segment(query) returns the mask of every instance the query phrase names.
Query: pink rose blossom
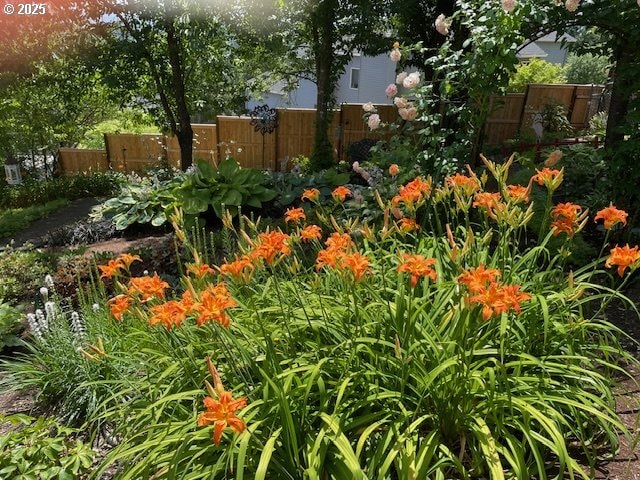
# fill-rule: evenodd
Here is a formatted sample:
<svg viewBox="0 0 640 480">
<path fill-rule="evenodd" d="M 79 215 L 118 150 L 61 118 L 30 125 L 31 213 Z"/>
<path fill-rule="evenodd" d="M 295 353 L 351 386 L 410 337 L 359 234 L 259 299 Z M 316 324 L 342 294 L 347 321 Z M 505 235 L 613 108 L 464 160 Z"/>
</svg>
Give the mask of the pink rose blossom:
<svg viewBox="0 0 640 480">
<path fill-rule="evenodd" d="M 380 118 L 378 114 L 373 114 L 369 116 L 367 123 L 370 129 L 374 130 L 378 128 L 380 124 Z"/>
<path fill-rule="evenodd" d="M 517 5 L 517 0 L 502 0 L 502 8 L 507 12 L 512 12 L 515 8 Z"/>
<path fill-rule="evenodd" d="M 402 72 L 396 76 L 396 83 L 398 84 L 402 84 L 404 80 L 408 75 L 408 73 L 406 72 Z"/>
<path fill-rule="evenodd" d="M 570 12 L 575 12 L 580 4 L 580 0 L 566 0 L 565 5 L 566 9 Z"/>
<path fill-rule="evenodd" d="M 371 112 L 375 111 L 375 109 L 374 105 L 370 102 L 366 103 L 362 106 L 362 107 L 365 112 Z"/>
<path fill-rule="evenodd" d="M 394 99 L 394 103 L 397 108 L 406 108 L 411 104 L 405 98 L 401 97 L 397 97 Z"/>
<path fill-rule="evenodd" d="M 394 48 L 390 53 L 390 57 L 391 61 L 395 63 L 398 62 L 401 58 L 401 53 L 399 49 L 398 48 Z"/>
<path fill-rule="evenodd" d="M 415 119 L 417 114 L 417 110 L 414 106 L 409 108 L 399 108 L 398 112 L 401 118 L 406 121 L 411 121 Z"/>
<path fill-rule="evenodd" d="M 389 98 L 393 98 L 398 92 L 398 90 L 395 84 L 389 84 L 386 89 L 385 92 L 386 96 Z"/>
<path fill-rule="evenodd" d="M 435 28 L 438 32 L 439 33 L 445 36 L 447 36 L 449 32 L 448 26 L 446 22 L 446 18 L 444 14 L 440 14 L 435 21 Z"/>
<path fill-rule="evenodd" d="M 403 80 L 403 86 L 408 89 L 414 88 L 415 87 L 419 84 L 420 80 L 420 76 L 418 72 L 414 72 L 410 74 Z"/>
</svg>

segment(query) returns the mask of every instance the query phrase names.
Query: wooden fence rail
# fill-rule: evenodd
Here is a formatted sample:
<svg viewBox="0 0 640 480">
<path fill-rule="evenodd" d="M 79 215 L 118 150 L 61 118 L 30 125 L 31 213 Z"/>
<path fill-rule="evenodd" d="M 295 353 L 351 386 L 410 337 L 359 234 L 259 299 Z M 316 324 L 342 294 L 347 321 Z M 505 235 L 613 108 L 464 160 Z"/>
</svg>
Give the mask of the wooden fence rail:
<svg viewBox="0 0 640 480">
<path fill-rule="evenodd" d="M 278 109 L 278 127 L 274 133 L 263 136 L 250 125 L 251 117 L 218 116 L 215 124 L 194 124 L 193 158 L 207 161 L 214 166 L 228 155 L 235 157 L 243 167 L 265 168 L 276 170 L 285 168 L 290 159 L 298 155 L 311 155 L 315 128 L 315 109 Z M 531 132 L 532 116 L 550 103 L 561 104 L 572 126 L 577 130 L 586 127 L 589 120 L 597 111 L 603 87 L 588 85 L 530 85 L 524 94 L 512 94 L 491 98 L 493 112 L 485 125 L 485 145 L 500 145 L 520 132 Z M 176 137 L 159 134 L 105 134 L 105 150 L 60 149 L 59 169 L 65 174 L 87 171 L 105 171 L 109 169 L 126 172 L 143 172 L 146 168 L 166 161 L 171 166 L 180 167 L 180 149 Z M 362 105 L 345 104 L 334 112 L 330 130 L 330 138 L 337 158 L 347 158 L 350 145 L 366 138 L 378 140 L 389 138 L 390 134 L 370 130 L 363 119 Z M 395 121 L 397 113 L 393 105 L 379 105 L 377 110 L 383 122 Z"/>
</svg>

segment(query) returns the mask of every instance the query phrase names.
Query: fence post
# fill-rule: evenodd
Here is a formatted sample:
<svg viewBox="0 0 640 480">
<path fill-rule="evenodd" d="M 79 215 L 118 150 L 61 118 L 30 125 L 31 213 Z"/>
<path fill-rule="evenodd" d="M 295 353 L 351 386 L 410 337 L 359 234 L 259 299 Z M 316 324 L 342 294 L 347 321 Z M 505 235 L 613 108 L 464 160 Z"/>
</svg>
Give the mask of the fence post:
<svg viewBox="0 0 640 480">
<path fill-rule="evenodd" d="M 520 114 L 520 117 L 517 129 L 517 132 L 520 132 L 521 128 L 522 128 L 523 120 L 525 114 L 526 108 L 529 92 L 530 85 L 528 84 L 527 83 L 526 89 L 524 95 L 522 106 Z"/>
<path fill-rule="evenodd" d="M 578 86 L 574 84 L 572 95 L 568 109 L 567 114 L 567 118 L 571 124 L 572 122 L 573 124 L 572 120 L 573 112 L 575 107 L 575 103 L 577 98 L 577 92 Z"/>
<path fill-rule="evenodd" d="M 107 133 L 103 133 L 103 139 L 105 147 L 107 163 L 107 169 L 109 170 L 113 170 L 113 166 L 112 163 L 111 158 Z"/>
</svg>

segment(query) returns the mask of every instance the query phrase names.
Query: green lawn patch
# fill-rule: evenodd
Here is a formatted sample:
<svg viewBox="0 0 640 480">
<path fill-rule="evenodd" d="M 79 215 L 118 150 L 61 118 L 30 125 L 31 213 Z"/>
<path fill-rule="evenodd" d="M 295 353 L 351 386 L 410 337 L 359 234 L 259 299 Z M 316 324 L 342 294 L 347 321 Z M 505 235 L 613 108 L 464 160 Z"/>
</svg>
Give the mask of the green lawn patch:
<svg viewBox="0 0 640 480">
<path fill-rule="evenodd" d="M 46 203 L 43 205 L 38 205 L 22 208 L 8 209 L 0 211 L 0 238 L 4 238 L 12 236 L 28 227 L 32 222 L 48 216 L 69 204 L 69 200 L 65 199 L 58 199 Z"/>
</svg>

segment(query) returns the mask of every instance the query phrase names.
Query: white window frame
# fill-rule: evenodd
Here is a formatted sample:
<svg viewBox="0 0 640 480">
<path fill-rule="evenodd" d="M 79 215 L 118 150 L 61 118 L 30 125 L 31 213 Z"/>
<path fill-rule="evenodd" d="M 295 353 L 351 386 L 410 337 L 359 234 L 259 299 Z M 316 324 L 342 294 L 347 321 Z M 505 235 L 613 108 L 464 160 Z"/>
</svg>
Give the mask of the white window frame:
<svg viewBox="0 0 640 480">
<path fill-rule="evenodd" d="M 351 68 L 350 71 L 350 89 L 356 90 L 360 89 L 359 88 L 360 81 L 359 80 L 360 68 Z M 357 85 L 356 87 L 352 86 L 354 85 L 354 71 L 357 71 Z"/>
</svg>

